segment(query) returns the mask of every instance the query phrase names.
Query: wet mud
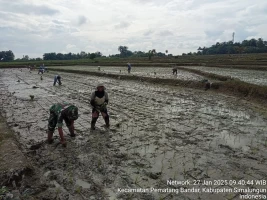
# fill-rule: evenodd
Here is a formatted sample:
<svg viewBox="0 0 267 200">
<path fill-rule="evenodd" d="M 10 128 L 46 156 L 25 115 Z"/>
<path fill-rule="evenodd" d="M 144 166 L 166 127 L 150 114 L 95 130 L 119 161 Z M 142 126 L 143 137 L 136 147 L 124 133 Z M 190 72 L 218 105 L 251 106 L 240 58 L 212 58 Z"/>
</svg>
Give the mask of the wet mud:
<svg viewBox="0 0 267 200">
<path fill-rule="evenodd" d="M 13 129 L 25 152 L 32 160 L 38 169 L 39 180 L 43 185 L 38 188 L 29 188 L 38 199 L 183 199 L 235 199 L 226 193 L 217 194 L 179 193 L 121 193 L 118 188 L 167 188 L 167 180 L 205 180 L 232 179 L 238 180 L 267 179 L 267 151 L 266 118 L 255 111 L 252 104 L 233 97 L 186 88 L 156 85 L 144 82 L 121 80 L 103 77 L 59 72 L 62 78 L 62 86 L 53 86 L 53 78 L 56 72 L 50 72 L 42 75 L 43 81 L 35 71 L 31 73 L 26 69 L 0 70 L 0 108 L 9 125 Z M 54 103 L 66 101 L 78 105 L 80 116 L 75 123 L 77 137 L 74 139 L 68 136 L 66 126 L 63 130 L 67 141 L 67 148 L 60 146 L 57 131 L 54 135 L 56 141 L 50 145 L 45 143 L 49 107 Z M 104 128 L 104 120 L 99 117 L 96 131 L 90 131 L 91 109 L 89 102 L 90 95 L 99 81 L 105 84 L 110 97 L 109 111 L 111 124 L 110 131 Z M 31 101 L 30 95 L 35 95 Z"/>
<path fill-rule="evenodd" d="M 103 66 L 63 66 L 58 67 L 54 66 L 51 68 L 55 69 L 74 70 L 80 70 L 92 72 L 101 72 L 109 74 L 115 74 L 128 75 L 137 76 L 148 77 L 164 79 L 177 79 L 187 81 L 200 81 L 204 79 L 204 77 L 203 76 L 192 73 L 186 71 L 180 70 L 177 71 L 177 74 L 172 75 L 172 67 L 132 67 L 131 73 L 129 74 L 125 65 L 125 67 Z"/>
<path fill-rule="evenodd" d="M 267 84 L 267 80 L 266 78 L 267 72 L 262 70 L 263 71 L 258 70 L 246 69 L 240 69 L 222 68 L 210 67 L 194 66 L 196 67 L 191 66 L 187 66 L 186 68 L 195 69 L 210 73 L 216 74 L 224 76 L 230 76 L 234 78 L 240 79 L 242 81 L 249 83 L 258 85 L 262 85 L 266 86 Z"/>
</svg>

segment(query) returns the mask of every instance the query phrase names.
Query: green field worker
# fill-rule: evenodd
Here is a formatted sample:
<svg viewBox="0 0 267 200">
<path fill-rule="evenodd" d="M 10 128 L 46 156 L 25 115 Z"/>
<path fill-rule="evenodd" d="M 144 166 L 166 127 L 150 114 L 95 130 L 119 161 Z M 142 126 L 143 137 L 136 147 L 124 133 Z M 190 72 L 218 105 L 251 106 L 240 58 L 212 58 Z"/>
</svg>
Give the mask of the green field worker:
<svg viewBox="0 0 267 200">
<path fill-rule="evenodd" d="M 110 125 L 109 120 L 109 116 L 107 110 L 107 105 L 109 100 L 108 98 L 108 94 L 105 90 L 105 88 L 103 84 L 98 84 L 96 89 L 91 95 L 91 99 L 90 103 L 93 108 L 92 110 L 92 114 L 91 129 L 94 130 L 95 130 L 95 125 L 99 116 L 99 114 L 100 112 L 104 119 L 105 120 L 106 128 L 109 128 Z"/>
<path fill-rule="evenodd" d="M 60 138 L 60 141 L 63 146 L 66 147 L 66 142 L 63 135 L 63 131 L 62 129 L 63 123 L 63 119 L 65 122 L 67 127 L 68 127 L 70 134 L 71 138 L 76 136 L 74 132 L 74 121 L 78 119 L 78 108 L 75 106 L 71 104 L 67 103 L 57 103 L 53 105 L 52 105 L 50 109 L 50 114 L 48 122 L 48 142 L 50 145 L 53 141 L 53 134 L 57 126 Z"/>
</svg>

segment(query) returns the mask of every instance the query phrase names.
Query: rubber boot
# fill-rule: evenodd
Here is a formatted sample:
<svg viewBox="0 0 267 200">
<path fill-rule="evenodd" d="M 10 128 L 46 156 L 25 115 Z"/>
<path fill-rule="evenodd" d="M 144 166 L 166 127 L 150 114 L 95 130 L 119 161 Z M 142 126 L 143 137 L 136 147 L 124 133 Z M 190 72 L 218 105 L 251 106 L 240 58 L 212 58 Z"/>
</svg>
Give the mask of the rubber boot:
<svg viewBox="0 0 267 200">
<path fill-rule="evenodd" d="M 48 132 L 48 136 L 47 141 L 50 145 L 53 141 L 53 132 L 49 131 Z"/>
<path fill-rule="evenodd" d="M 106 128 L 109 128 L 110 126 L 109 120 L 109 116 L 107 116 L 103 119 L 105 120 Z"/>
<path fill-rule="evenodd" d="M 95 130 L 95 125 L 98 118 L 92 118 L 91 125 L 91 129 L 94 130 Z"/>
<path fill-rule="evenodd" d="M 60 139 L 60 143 L 61 143 L 63 147 L 66 147 L 66 143 L 65 139 L 63 135 L 64 134 L 59 132 Z"/>
</svg>

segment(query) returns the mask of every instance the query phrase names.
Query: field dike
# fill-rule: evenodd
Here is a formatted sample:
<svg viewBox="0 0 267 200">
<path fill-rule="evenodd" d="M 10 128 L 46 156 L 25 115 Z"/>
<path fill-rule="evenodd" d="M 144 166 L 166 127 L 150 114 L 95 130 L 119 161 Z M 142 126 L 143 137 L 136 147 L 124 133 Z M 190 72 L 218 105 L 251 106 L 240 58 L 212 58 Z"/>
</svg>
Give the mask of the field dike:
<svg viewBox="0 0 267 200">
<path fill-rule="evenodd" d="M 113 78 L 121 80 L 133 80 L 142 82 L 146 82 L 154 84 L 163 84 L 175 86 L 181 86 L 193 88 L 203 88 L 203 83 L 202 83 L 198 81 L 188 81 L 176 79 L 165 79 L 149 77 L 145 77 L 133 75 L 132 75 L 112 74 L 103 72 L 98 72 L 88 71 L 76 70 L 58 69 L 49 68 L 50 71 L 57 71 L 69 73 L 84 74 L 103 77 Z"/>
<path fill-rule="evenodd" d="M 225 81 L 229 80 L 233 80 L 234 79 L 229 76 L 224 76 L 211 73 L 205 72 L 200 70 L 187 68 L 181 67 L 172 67 L 174 68 L 186 71 L 197 74 L 203 76 L 204 76 L 210 79 L 214 80 Z"/>
<path fill-rule="evenodd" d="M 267 145 L 266 128 L 267 118 L 256 111 L 255 105 L 241 99 L 221 94 L 192 89 L 188 87 L 174 87 L 170 85 L 152 84 L 146 81 L 129 80 L 126 76 L 121 79 L 115 76 L 111 78 L 107 75 L 94 75 L 60 72 L 62 79 L 62 86 L 53 86 L 53 80 L 55 73 L 51 71 L 43 74 L 41 79 L 36 70 L 31 72 L 27 69 L 0 70 L 0 112 L 5 118 L 9 127 L 13 130 L 22 153 L 29 161 L 31 168 L 30 177 L 25 173 L 20 180 L 4 188 L 0 192 L 7 194 L 6 190 L 20 200 L 118 200 L 175 200 L 179 199 L 194 200 L 234 200 L 240 193 L 221 193 L 215 194 L 209 193 L 155 192 L 156 189 L 167 189 L 180 192 L 181 185 L 168 185 L 167 180 L 187 181 L 202 180 L 210 181 L 217 180 L 262 180 L 267 178 Z M 46 144 L 46 138 L 47 122 L 51 105 L 58 102 L 68 102 L 77 105 L 80 115 L 75 124 L 76 139 L 69 137 L 66 125 L 63 129 L 67 144 L 66 148 L 62 147 L 59 142 L 58 132 L 54 132 L 54 144 Z M 90 131 L 91 109 L 89 102 L 91 93 L 100 81 L 105 85 L 109 94 L 110 100 L 108 107 L 111 125 L 110 130 L 105 130 L 103 118 L 99 118 L 94 131 Z M 154 188 L 153 192 L 123 192 L 124 190 Z M 192 188 L 201 189 L 203 185 L 189 185 L 188 189 Z M 34 99 L 30 99 L 29 95 L 34 95 Z"/>
<path fill-rule="evenodd" d="M 218 92 L 221 92 L 239 97 L 249 98 L 263 104 L 266 104 L 267 96 L 267 86 L 261 86 L 248 83 L 238 80 L 240 79 L 235 79 L 229 76 L 223 76 L 194 69 L 190 69 L 181 67 L 175 67 L 178 69 L 183 70 L 201 75 L 214 80 L 219 80 L 219 82 L 213 82 L 210 88 Z M 131 75 L 112 74 L 100 72 L 95 72 L 78 70 L 56 69 L 51 68 L 48 70 L 55 71 L 59 71 L 69 73 L 85 74 L 98 76 L 103 77 L 107 77 L 114 78 L 122 80 L 134 80 L 144 82 L 144 81 L 155 84 L 163 84 L 173 86 L 179 86 L 197 89 L 204 89 L 204 83 L 197 81 L 190 81 L 175 79 L 164 79 Z"/>
</svg>

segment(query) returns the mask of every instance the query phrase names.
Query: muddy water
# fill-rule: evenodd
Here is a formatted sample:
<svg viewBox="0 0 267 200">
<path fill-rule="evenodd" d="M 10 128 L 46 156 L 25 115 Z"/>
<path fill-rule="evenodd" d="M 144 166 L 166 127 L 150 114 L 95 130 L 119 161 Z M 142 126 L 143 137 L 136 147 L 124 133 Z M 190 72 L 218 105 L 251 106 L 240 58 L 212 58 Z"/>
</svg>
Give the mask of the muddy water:
<svg viewBox="0 0 267 200">
<path fill-rule="evenodd" d="M 53 72 L 44 74 L 41 81 L 39 74 L 25 70 L 0 70 L 1 82 L 1 109 L 5 111 L 9 125 L 15 130 L 22 144 L 27 148 L 36 143 L 45 141 L 49 107 L 54 103 L 66 101 L 78 105 L 81 116 L 74 124 L 78 135 L 75 139 L 68 137 L 66 126 L 64 130 L 68 144 L 66 150 L 58 144 L 58 136 L 55 132 L 56 142 L 51 145 L 44 144 L 31 155 L 38 163 L 43 170 L 43 181 L 49 182 L 51 186 L 47 190 L 50 195 L 60 193 L 60 199 L 68 195 L 69 199 L 89 199 L 93 197 L 103 199 L 230 199 L 229 194 L 225 193 L 216 194 L 194 193 L 119 193 L 117 188 L 171 188 L 165 184 L 168 179 L 179 180 L 195 180 L 234 179 L 239 180 L 266 179 L 267 169 L 266 165 L 267 149 L 266 120 L 252 109 L 253 105 L 234 98 L 213 93 L 189 89 L 148 84 L 144 82 L 124 81 L 100 77 L 61 73 L 63 86 L 53 86 Z M 90 95 L 99 81 L 106 85 L 110 97 L 109 112 L 111 119 L 111 128 L 109 132 L 103 128 L 103 119 L 99 118 L 96 131 L 90 131 L 91 110 L 89 103 Z M 29 95 L 35 95 L 34 100 L 30 100 Z M 38 87 L 33 90 L 32 86 Z"/>
<path fill-rule="evenodd" d="M 189 80 L 200 81 L 204 79 L 204 77 L 196 74 L 180 70 L 177 71 L 177 75 L 173 75 L 172 72 L 172 68 L 170 67 L 132 67 L 131 73 L 130 74 L 134 76 L 150 77 L 159 78 L 177 79 L 184 80 Z M 100 72 L 104 72 L 110 74 L 126 74 L 128 75 L 127 67 L 121 67 L 105 66 L 101 66 L 100 68 Z M 91 71 L 95 72 L 99 72 L 98 67 L 98 66 L 62 66 L 58 67 L 52 67 L 55 68 L 61 69 L 78 70 Z"/>
<path fill-rule="evenodd" d="M 267 72 L 265 71 L 254 70 L 236 69 L 223 68 L 209 67 L 203 67 L 197 66 L 193 67 L 185 66 L 188 68 L 196 69 L 207 72 L 225 76 L 232 76 L 233 78 L 237 78 L 245 82 L 246 82 L 259 85 L 267 85 L 267 78 L 266 80 Z"/>
</svg>

